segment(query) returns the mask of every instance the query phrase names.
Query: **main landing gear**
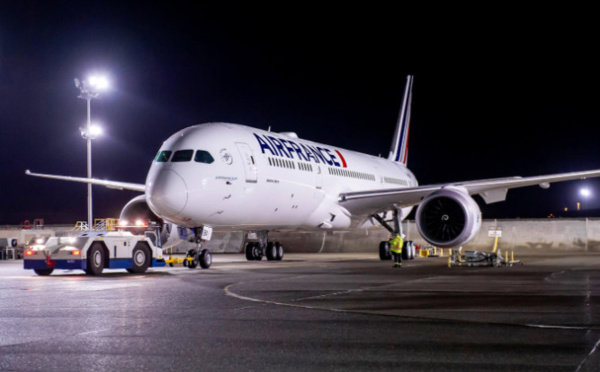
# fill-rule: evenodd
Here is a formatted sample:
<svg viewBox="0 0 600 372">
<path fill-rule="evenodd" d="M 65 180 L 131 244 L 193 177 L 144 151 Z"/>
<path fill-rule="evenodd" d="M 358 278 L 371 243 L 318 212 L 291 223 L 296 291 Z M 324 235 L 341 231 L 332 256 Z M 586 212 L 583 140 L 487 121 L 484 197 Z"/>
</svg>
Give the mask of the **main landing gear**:
<svg viewBox="0 0 600 372">
<path fill-rule="evenodd" d="M 284 250 L 283 245 L 279 242 L 272 242 L 268 241 L 268 231 L 259 231 L 257 232 L 248 232 L 246 238 L 247 242 L 245 246 L 245 256 L 248 261 L 258 261 L 262 260 L 263 256 L 266 256 L 268 261 L 281 261 L 284 255 Z"/>
<path fill-rule="evenodd" d="M 393 236 L 402 234 L 402 228 L 401 224 L 400 213 L 398 209 L 395 209 L 391 220 L 384 220 L 384 218 L 378 214 L 371 215 L 373 218 L 378 221 L 380 225 L 390 232 Z M 379 245 L 379 254 L 380 260 L 391 260 L 392 258 L 390 240 L 386 241 L 381 241 Z M 413 241 L 405 241 L 402 250 L 402 258 L 406 260 L 412 260 L 415 256 L 415 246 Z M 389 226 L 391 222 L 392 226 Z"/>
<path fill-rule="evenodd" d="M 199 265 L 202 269 L 207 269 L 211 266 L 212 262 L 212 254 L 208 249 L 202 248 L 203 241 L 210 240 L 212 233 L 212 229 L 206 226 L 205 227 L 195 228 L 193 229 L 194 233 L 194 240 L 196 244 L 196 248 L 188 250 L 185 260 L 183 262 L 184 266 L 186 266 L 191 269 L 195 269 Z"/>
</svg>

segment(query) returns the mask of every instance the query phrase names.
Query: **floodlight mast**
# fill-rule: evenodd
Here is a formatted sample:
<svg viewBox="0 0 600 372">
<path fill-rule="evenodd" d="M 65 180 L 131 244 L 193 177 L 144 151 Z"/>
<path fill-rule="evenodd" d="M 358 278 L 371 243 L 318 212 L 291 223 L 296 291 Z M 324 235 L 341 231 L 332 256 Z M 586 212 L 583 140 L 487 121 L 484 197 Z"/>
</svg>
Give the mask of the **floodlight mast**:
<svg viewBox="0 0 600 372">
<path fill-rule="evenodd" d="M 96 136 L 92 134 L 91 115 L 91 99 L 98 98 L 100 91 L 106 88 L 108 84 L 106 78 L 101 78 L 91 77 L 90 79 L 81 81 L 76 78 L 74 79 L 75 85 L 80 91 L 80 95 L 77 97 L 87 101 L 87 127 L 84 131 L 80 128 L 82 137 L 87 141 L 87 178 L 92 178 L 92 172 L 91 147 L 91 142 Z M 88 229 L 91 229 L 93 225 L 92 206 L 92 185 L 88 183 L 87 187 L 88 191 L 87 205 L 88 209 Z"/>
</svg>

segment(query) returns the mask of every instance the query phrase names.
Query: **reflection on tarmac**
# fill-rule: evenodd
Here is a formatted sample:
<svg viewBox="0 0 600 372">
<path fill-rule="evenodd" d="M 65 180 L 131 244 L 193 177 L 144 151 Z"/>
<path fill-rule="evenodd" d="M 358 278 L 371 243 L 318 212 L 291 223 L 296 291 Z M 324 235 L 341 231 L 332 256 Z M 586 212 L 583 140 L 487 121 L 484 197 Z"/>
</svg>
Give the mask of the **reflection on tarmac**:
<svg viewBox="0 0 600 372">
<path fill-rule="evenodd" d="M 407 262 L 401 270 L 395 270 L 372 254 L 287 254 L 282 262 L 247 262 L 242 255 L 214 255 L 214 265 L 208 270 L 179 267 L 154 269 L 143 275 L 130 275 L 122 271 L 112 271 L 100 277 L 89 277 L 78 271 L 59 271 L 49 277 L 41 277 L 22 269 L 22 262 L 0 261 L 0 370 L 68 370 L 95 369 L 196 370 L 274 370 L 387 370 L 398 368 L 404 370 L 545 370 L 593 371 L 600 363 L 600 254 L 519 256 L 525 266 L 495 268 L 447 267 L 447 258 L 422 258 Z"/>
</svg>

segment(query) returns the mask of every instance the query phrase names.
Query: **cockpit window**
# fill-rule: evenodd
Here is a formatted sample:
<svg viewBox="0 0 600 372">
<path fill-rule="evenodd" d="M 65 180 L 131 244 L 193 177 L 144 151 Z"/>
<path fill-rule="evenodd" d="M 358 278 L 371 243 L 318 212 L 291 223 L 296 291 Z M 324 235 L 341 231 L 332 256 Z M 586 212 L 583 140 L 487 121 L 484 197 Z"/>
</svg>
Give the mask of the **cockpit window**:
<svg viewBox="0 0 600 372">
<path fill-rule="evenodd" d="M 173 162 L 186 162 L 191 161 L 194 151 L 195 150 L 180 150 L 175 152 L 171 160 Z"/>
<path fill-rule="evenodd" d="M 214 158 L 212 156 L 209 152 L 202 150 L 197 150 L 194 159 L 195 162 L 210 164 L 214 162 Z"/>
<path fill-rule="evenodd" d="M 168 162 L 170 157 L 172 153 L 172 151 L 159 151 L 155 158 L 155 161 L 160 162 Z"/>
</svg>

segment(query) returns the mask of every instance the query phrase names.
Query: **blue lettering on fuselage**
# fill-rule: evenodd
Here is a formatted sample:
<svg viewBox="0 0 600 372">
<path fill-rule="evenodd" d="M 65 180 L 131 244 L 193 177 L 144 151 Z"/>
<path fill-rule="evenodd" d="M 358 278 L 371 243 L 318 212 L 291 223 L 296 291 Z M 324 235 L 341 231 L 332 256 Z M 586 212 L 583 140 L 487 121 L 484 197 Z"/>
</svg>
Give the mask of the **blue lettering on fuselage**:
<svg viewBox="0 0 600 372">
<path fill-rule="evenodd" d="M 328 154 L 326 150 L 320 147 L 317 147 L 318 152 L 328 165 L 332 165 L 334 164 L 332 160 L 327 156 Z"/>
<path fill-rule="evenodd" d="M 256 138 L 262 153 L 264 154 L 268 152 L 270 155 L 303 161 L 313 162 L 318 164 L 322 163 L 337 167 L 342 167 L 338 158 L 333 151 L 326 148 L 310 146 L 287 139 L 276 138 L 272 136 L 263 136 L 253 133 Z"/>
<path fill-rule="evenodd" d="M 320 159 L 323 163 L 327 163 L 327 162 L 323 156 L 321 152 L 316 149 L 315 148 L 308 145 L 307 144 L 307 148 L 315 155 L 316 159 Z"/>
<path fill-rule="evenodd" d="M 329 156 L 332 162 L 336 167 L 340 167 L 340 165 L 336 160 L 335 154 L 334 156 L 329 149 L 323 149 Z"/>
<path fill-rule="evenodd" d="M 278 155 L 271 147 L 267 142 L 259 136 L 255 134 L 254 134 L 260 146 L 261 150 L 261 151 L 264 155 L 265 151 L 265 149 L 271 152 L 271 154 L 276 156 Z"/>
<path fill-rule="evenodd" d="M 291 141 L 289 141 L 289 142 L 291 146 L 296 152 L 298 154 L 299 160 L 309 161 L 302 152 L 302 151 L 298 145 Z"/>
<path fill-rule="evenodd" d="M 275 147 L 279 152 L 279 156 L 283 156 L 284 155 L 288 158 L 292 158 L 286 151 L 281 141 L 276 138 L 270 136 L 268 137 L 267 137 L 270 141 Z"/>
<path fill-rule="evenodd" d="M 305 153 L 308 160 L 309 162 L 312 157 L 312 160 L 316 163 L 320 163 L 318 159 L 315 156 L 304 144 L 300 144 L 300 145 L 302 148 L 304 153 Z"/>
</svg>

